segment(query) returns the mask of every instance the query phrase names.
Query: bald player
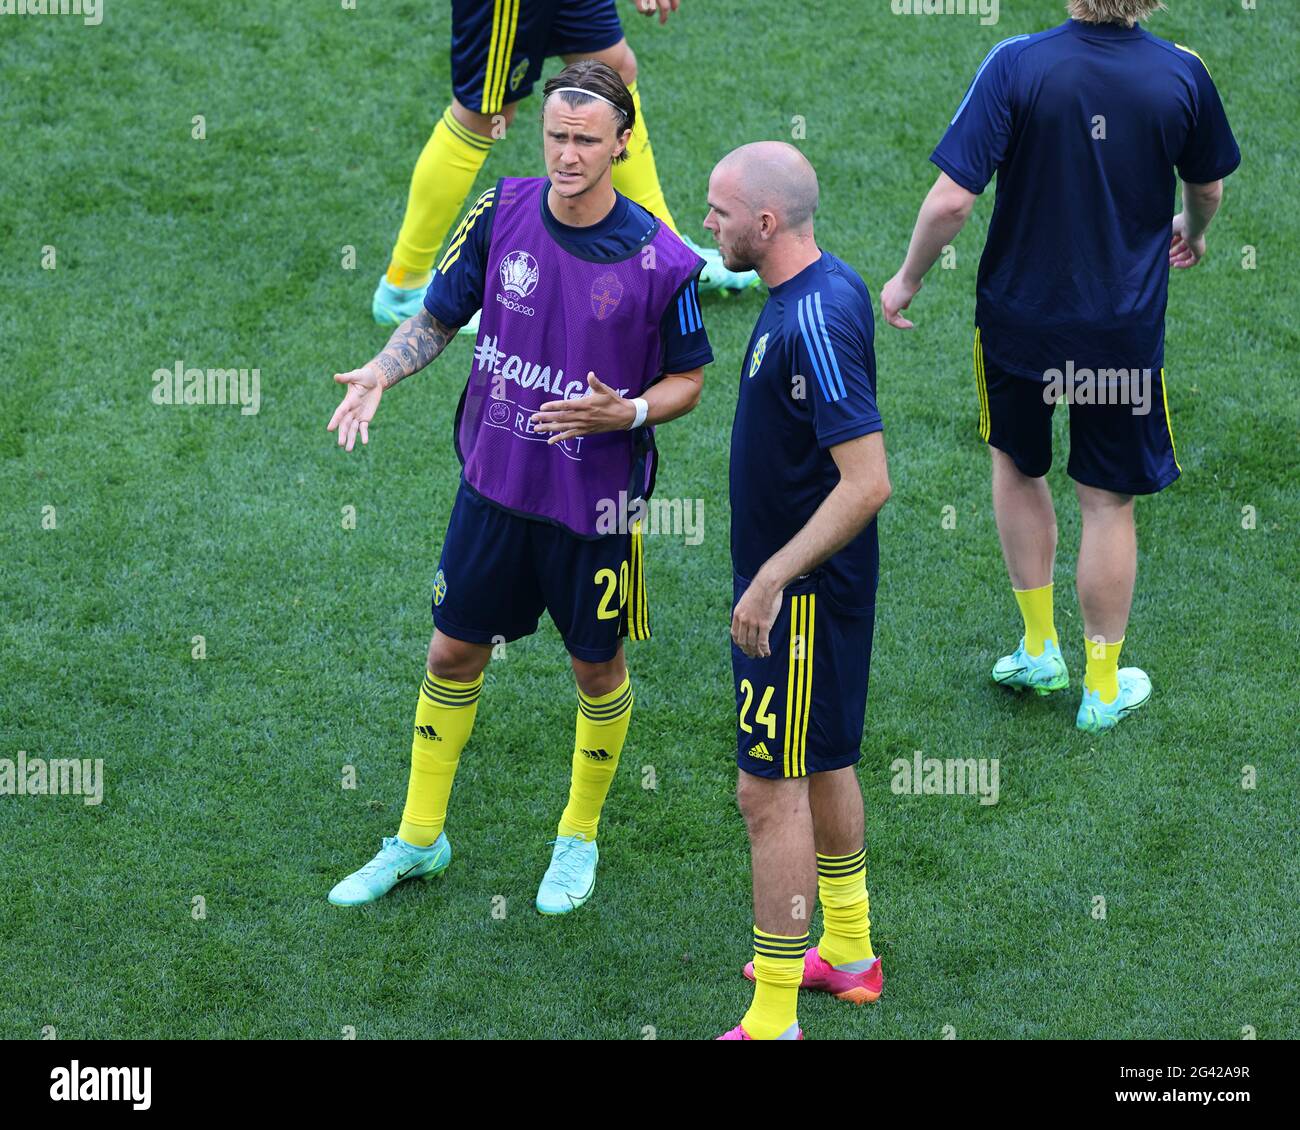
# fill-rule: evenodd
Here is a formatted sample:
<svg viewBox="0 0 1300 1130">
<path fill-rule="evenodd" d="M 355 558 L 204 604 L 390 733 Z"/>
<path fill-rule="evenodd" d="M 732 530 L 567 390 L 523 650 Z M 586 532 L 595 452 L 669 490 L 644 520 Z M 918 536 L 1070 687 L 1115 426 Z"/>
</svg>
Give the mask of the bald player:
<svg viewBox="0 0 1300 1130">
<path fill-rule="evenodd" d="M 872 953 L 866 883 L 863 802 L 854 767 L 860 756 L 873 628 L 878 559 L 876 515 L 891 493 L 875 388 L 872 299 L 855 270 L 816 245 L 813 221 L 819 198 L 816 172 L 797 149 L 782 142 L 743 145 L 723 159 L 711 174 L 706 223 L 729 270 L 755 269 L 771 291 L 746 349 L 732 436 L 730 478 L 734 598 L 732 659 L 737 710 L 738 801 L 751 841 L 754 903 L 753 960 L 744 972 L 755 984 L 753 1003 L 739 1024 L 720 1039 L 799 1039 L 798 988 L 826 991 L 858 1005 L 878 999 L 883 984 L 880 960 Z M 809 949 L 808 912 L 815 894 L 824 908 L 819 946 Z"/>
</svg>

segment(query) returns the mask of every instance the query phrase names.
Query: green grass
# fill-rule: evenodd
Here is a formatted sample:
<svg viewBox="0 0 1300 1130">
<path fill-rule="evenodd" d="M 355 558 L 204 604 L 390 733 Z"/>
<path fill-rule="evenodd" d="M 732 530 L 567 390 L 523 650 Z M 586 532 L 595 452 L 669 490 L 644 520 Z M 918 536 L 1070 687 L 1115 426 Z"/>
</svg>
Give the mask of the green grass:
<svg viewBox="0 0 1300 1130">
<path fill-rule="evenodd" d="M 329 374 L 367 359 L 383 340 L 367 309 L 403 208 L 409 170 L 448 94 L 448 6 L 424 0 L 312 4 L 109 1 L 101 28 L 70 19 L 0 17 L 0 145 L 5 171 L 0 223 L 0 564 L 0 756 L 104 758 L 107 796 L 98 808 L 71 797 L 0 797 L 0 1036 L 259 1037 L 488 1037 L 705 1038 L 743 1013 L 750 913 L 747 843 L 732 797 L 735 772 L 728 646 L 727 441 L 737 378 L 758 295 L 705 306 L 716 357 L 699 411 L 661 431 L 663 494 L 705 500 L 705 543 L 655 539 L 647 553 L 656 640 L 629 648 L 639 705 L 604 821 L 599 893 L 574 917 L 543 920 L 530 907 L 566 787 L 575 701 L 560 641 L 549 625 L 493 666 L 453 799 L 454 864 L 444 877 L 351 913 L 326 905 L 326 890 L 371 854 L 399 819 L 434 569 L 458 473 L 449 428 L 470 353 L 465 341 L 386 400 L 369 450 L 344 456 L 323 429 L 338 397 Z M 1019 633 L 991 516 L 968 356 L 974 278 L 991 192 L 958 242 L 958 269 L 934 272 L 914 307 L 918 331 L 878 334 L 879 388 L 895 492 L 881 520 L 882 581 L 863 763 L 875 943 L 887 962 L 887 995 L 869 1010 L 807 999 L 801 1022 L 819 1038 L 1073 1037 L 1296 1037 L 1297 924 L 1296 757 L 1296 213 L 1298 12 L 1290 5 L 1174 0 L 1152 30 L 1200 49 L 1218 82 L 1244 154 L 1201 267 L 1171 280 L 1167 367 L 1183 480 L 1139 506 L 1140 575 L 1126 658 L 1151 671 L 1158 693 L 1137 719 L 1102 739 L 1074 731 L 1075 693 L 1025 702 L 998 692 L 986 670 Z M 698 225 L 711 164 L 741 140 L 785 137 L 798 114 L 823 187 L 818 237 L 878 289 L 897 266 L 932 170 L 926 159 L 979 61 L 996 40 L 1061 20 L 1059 0 L 1003 4 L 1002 21 L 891 16 L 886 1 L 690 0 L 663 31 L 625 10 L 660 170 L 682 226 Z M 1001 801 L 893 795 L 889 762 L 919 748 L 928 756 L 1001 758 Z M 150 373 L 175 363 L 261 369 L 262 411 L 152 405 Z M 1058 416 L 1059 620 L 1079 680 L 1079 620 L 1069 601 L 1078 528 Z M 532 114 L 522 114 L 482 177 L 540 171 Z M 207 115 L 207 141 L 190 140 L 192 115 Z M 42 246 L 57 247 L 58 270 L 41 270 Z M 1240 268 L 1245 244 L 1258 248 L 1258 270 Z M 359 788 L 339 787 L 344 765 L 357 767 Z M 357 270 L 339 268 L 344 245 L 357 248 Z"/>
</svg>

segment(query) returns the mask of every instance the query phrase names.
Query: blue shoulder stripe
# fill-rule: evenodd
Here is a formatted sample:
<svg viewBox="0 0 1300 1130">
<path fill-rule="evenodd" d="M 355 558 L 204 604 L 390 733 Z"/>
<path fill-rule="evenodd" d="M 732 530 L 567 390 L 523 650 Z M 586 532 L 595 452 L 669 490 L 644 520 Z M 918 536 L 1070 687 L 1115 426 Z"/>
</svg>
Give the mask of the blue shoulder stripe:
<svg viewBox="0 0 1300 1130">
<path fill-rule="evenodd" d="M 817 321 L 824 340 L 825 350 L 829 357 L 834 379 L 833 383 L 837 391 L 836 399 L 843 398 L 846 394 L 844 382 L 838 365 L 838 361 L 823 314 L 820 291 L 815 291 L 813 296 L 816 312 Z"/>
<path fill-rule="evenodd" d="M 995 45 L 986 57 L 977 71 L 962 101 L 950 122 L 950 125 L 956 122 L 966 107 L 971 98 L 980 78 L 995 56 L 1006 46 L 1032 38 L 1029 34 L 1021 34 L 1004 40 Z"/>
<path fill-rule="evenodd" d="M 798 301 L 797 310 L 800 331 L 812 362 L 816 379 L 824 397 L 829 402 L 838 398 L 833 395 L 828 383 L 824 368 L 824 363 L 819 346 L 814 334 L 810 333 L 809 324 L 811 320 L 811 306 L 806 317 L 805 304 L 810 302 L 810 296 L 805 296 Z"/>
</svg>

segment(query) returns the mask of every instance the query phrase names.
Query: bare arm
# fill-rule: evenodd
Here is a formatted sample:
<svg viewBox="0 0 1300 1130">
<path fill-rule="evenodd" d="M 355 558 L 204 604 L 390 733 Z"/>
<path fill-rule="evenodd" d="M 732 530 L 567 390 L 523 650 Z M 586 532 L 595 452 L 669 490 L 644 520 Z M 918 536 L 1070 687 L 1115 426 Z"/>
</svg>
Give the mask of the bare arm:
<svg viewBox="0 0 1300 1130">
<path fill-rule="evenodd" d="M 1181 270 L 1196 265 L 1206 254 L 1205 234 L 1222 201 L 1223 183 L 1222 179 L 1204 184 L 1193 184 L 1184 182 L 1182 187 L 1183 211 L 1174 218 L 1169 257 L 1170 266 Z"/>
<path fill-rule="evenodd" d="M 628 429 L 635 417 L 636 410 L 631 400 L 623 398 L 613 389 L 603 384 L 593 373 L 588 373 L 589 393 L 582 397 L 544 403 L 531 418 L 535 432 L 550 433 L 548 444 L 578 436 Z M 702 393 L 703 368 L 698 368 L 684 373 L 666 374 L 643 394 L 648 410 L 645 425 L 660 424 L 687 414 L 698 405 Z"/>
<path fill-rule="evenodd" d="M 377 368 L 383 379 L 383 389 L 387 389 L 406 377 L 414 374 L 432 362 L 456 334 L 459 327 L 447 327 L 422 307 L 418 313 L 404 322 L 395 330 L 386 346 L 370 363 Z"/>
<path fill-rule="evenodd" d="M 368 428 L 384 391 L 426 366 L 439 355 L 457 332 L 458 327 L 446 327 L 423 308 L 416 315 L 402 323 L 394 332 L 383 350 L 359 370 L 334 375 L 335 381 L 349 387 L 327 426 L 328 431 L 338 430 L 338 444 L 352 451 L 358 433 L 363 444 L 368 444 Z"/>
<path fill-rule="evenodd" d="M 881 304 L 884 317 L 895 328 L 910 329 L 914 324 L 902 317 L 900 311 L 906 308 L 921 287 L 923 279 L 945 246 L 951 243 L 968 220 L 976 196 L 941 172 L 921 206 L 904 263 L 894 277 L 881 290 Z"/>
<path fill-rule="evenodd" d="M 882 432 L 873 433 L 837 445 L 829 449 L 840 473 L 840 480 L 796 536 L 763 564 L 733 612 L 732 639 L 750 657 L 770 656 L 769 635 L 781 607 L 783 589 L 796 578 L 806 575 L 855 538 L 878 513 L 892 493 Z"/>
</svg>

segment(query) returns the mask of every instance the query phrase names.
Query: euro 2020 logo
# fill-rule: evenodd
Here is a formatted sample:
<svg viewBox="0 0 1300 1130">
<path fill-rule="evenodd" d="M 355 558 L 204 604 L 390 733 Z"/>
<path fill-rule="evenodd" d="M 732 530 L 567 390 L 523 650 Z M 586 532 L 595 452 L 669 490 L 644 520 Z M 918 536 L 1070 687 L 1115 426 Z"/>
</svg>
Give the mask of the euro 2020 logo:
<svg viewBox="0 0 1300 1130">
<path fill-rule="evenodd" d="M 515 250 L 508 254 L 501 262 L 499 270 L 502 289 L 521 298 L 527 297 L 535 290 L 539 279 L 539 268 L 534 258 L 527 251 Z"/>
</svg>

